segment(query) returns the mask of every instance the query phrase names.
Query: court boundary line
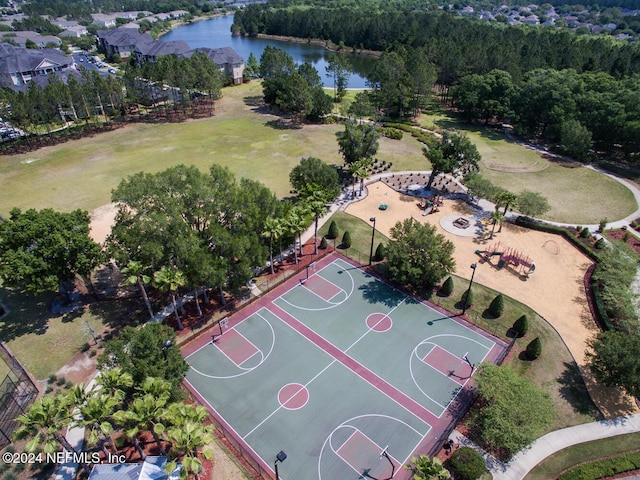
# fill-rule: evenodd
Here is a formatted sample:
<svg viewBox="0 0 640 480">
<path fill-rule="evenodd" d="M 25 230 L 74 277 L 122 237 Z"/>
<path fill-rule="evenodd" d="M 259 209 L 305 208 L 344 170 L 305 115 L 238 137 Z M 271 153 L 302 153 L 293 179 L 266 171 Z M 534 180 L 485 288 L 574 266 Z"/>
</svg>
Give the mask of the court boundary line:
<svg viewBox="0 0 640 480">
<path fill-rule="evenodd" d="M 380 377 L 365 366 L 341 350 L 316 332 L 305 325 L 280 307 L 274 304 L 273 306 L 287 316 L 291 317 L 291 322 L 284 319 L 283 316 L 269 309 L 273 315 L 319 349 L 323 351 L 350 371 L 397 404 L 409 412 L 428 425 L 432 426 L 431 422 L 426 420 L 426 418 L 439 418 L 435 414 L 384 379 Z M 402 403 L 396 398 L 382 388 L 382 385 L 409 404 L 413 404 L 413 409 Z M 309 332 L 310 337 L 298 330 L 301 329 Z M 310 338 L 318 337 L 321 341 L 317 343 Z M 378 381 L 372 381 L 365 376 L 369 375 Z M 416 411 L 423 411 L 423 415 L 419 415 Z M 298 327 L 297 329 L 290 323 L 295 323 Z M 359 368 L 354 368 L 348 364 L 353 364 Z M 340 353 L 335 355 L 334 350 Z"/>
<path fill-rule="evenodd" d="M 239 364 L 237 363 L 227 355 L 225 351 L 220 348 L 217 344 L 217 342 L 212 341 L 213 345 L 235 365 L 242 370 L 250 371 L 254 368 L 249 368 L 241 367 L 244 363 L 258 354 L 262 354 L 262 350 L 260 349 L 240 332 L 234 326 L 226 331 L 234 330 L 236 334 L 241 336 L 245 340 L 252 346 L 255 348 L 255 352 L 250 356 L 246 358 L 243 362 Z M 264 361 L 264 355 L 260 355 L 262 356 L 260 364 Z"/>
<path fill-rule="evenodd" d="M 190 368 L 200 375 L 204 377 L 219 380 L 233 379 L 251 372 L 262 365 L 270 356 L 275 346 L 275 332 L 273 326 L 266 318 L 259 313 L 265 307 L 261 307 L 260 309 L 245 317 L 231 328 L 234 329 L 248 319 L 255 315 L 256 315 L 266 323 L 271 331 L 272 337 L 271 345 L 267 354 L 263 356 L 260 363 L 254 367 L 250 368 L 245 368 L 238 366 L 243 372 L 230 376 L 220 377 L 222 376 L 216 376 L 202 372 L 194 367 L 187 359 L 196 354 L 206 347 L 215 342 L 209 341 L 204 344 L 186 357 L 185 358 Z M 264 352 L 259 348 L 260 353 Z"/>
<path fill-rule="evenodd" d="M 352 295 L 355 289 L 355 282 L 353 276 L 343 266 L 343 270 L 348 274 L 351 281 L 351 289 L 349 292 L 320 274 L 323 271 L 333 265 L 335 265 L 338 259 L 335 259 L 326 265 L 320 270 L 314 273 L 313 275 L 318 275 L 328 282 L 334 285 L 341 290 L 347 295 L 344 300 L 336 303 L 332 303 L 315 294 L 315 292 L 311 291 L 312 294 L 329 304 L 329 306 L 322 308 L 312 308 L 295 305 L 283 298 L 284 296 L 300 286 L 299 284 L 296 284 L 271 301 L 272 305 L 277 300 L 282 299 L 282 301 L 298 309 L 308 311 L 323 311 L 335 308 L 346 302 Z"/>
<path fill-rule="evenodd" d="M 361 476 L 362 479 L 362 474 L 342 456 L 338 451 L 343 447 L 357 434 L 361 435 L 378 449 L 377 452 L 382 452 L 383 448 L 379 445 L 372 439 L 363 431 L 359 427 L 350 426 L 354 431 L 341 446 L 337 449 L 334 448 L 331 442 L 329 442 L 332 452 L 353 470 Z M 395 461 L 398 467 L 402 467 L 402 465 L 393 455 L 389 455 L 392 462 Z"/>
<path fill-rule="evenodd" d="M 495 346 L 495 344 L 490 348 L 485 346 L 471 338 L 455 334 L 438 334 L 424 339 L 417 344 L 409 358 L 409 369 L 410 375 L 416 387 L 424 396 L 443 409 L 443 411 L 438 415 L 433 414 L 439 419 L 448 411 L 449 407 L 463 390 L 466 386 L 471 377 L 462 385 L 458 384 L 459 386 L 455 394 L 447 405 L 444 406 L 424 392 L 424 391 L 418 384 L 413 373 L 412 360 L 414 357 L 436 372 L 447 378 L 449 378 L 429 364 L 423 361 L 417 354 L 417 350 L 421 345 L 430 344 L 443 349 L 445 351 L 453 355 L 451 351 L 447 350 L 437 343 L 428 341 L 433 338 L 442 337 L 456 337 L 465 339 L 477 343 L 486 349 L 487 351 L 478 364 L 482 363 Z"/>
</svg>

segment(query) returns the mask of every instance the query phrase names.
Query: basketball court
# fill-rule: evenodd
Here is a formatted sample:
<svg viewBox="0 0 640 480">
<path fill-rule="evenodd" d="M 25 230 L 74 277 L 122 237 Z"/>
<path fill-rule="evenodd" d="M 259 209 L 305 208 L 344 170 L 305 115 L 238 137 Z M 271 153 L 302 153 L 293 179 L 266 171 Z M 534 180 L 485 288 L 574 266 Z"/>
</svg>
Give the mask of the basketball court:
<svg viewBox="0 0 640 480">
<path fill-rule="evenodd" d="M 286 452 L 286 460 L 278 463 L 280 479 L 287 480 L 410 479 L 410 472 L 401 468 L 413 454 L 436 452 L 446 439 L 447 430 L 470 399 L 469 388 L 476 366 L 484 361 L 495 362 L 507 348 L 504 342 L 408 296 L 372 276 L 339 255 L 330 254 L 313 266 L 227 319 L 220 328 L 188 345 L 183 353 L 191 367 L 187 375 L 187 385 L 194 394 L 256 459 L 266 471 L 272 472 L 278 452 Z"/>
</svg>

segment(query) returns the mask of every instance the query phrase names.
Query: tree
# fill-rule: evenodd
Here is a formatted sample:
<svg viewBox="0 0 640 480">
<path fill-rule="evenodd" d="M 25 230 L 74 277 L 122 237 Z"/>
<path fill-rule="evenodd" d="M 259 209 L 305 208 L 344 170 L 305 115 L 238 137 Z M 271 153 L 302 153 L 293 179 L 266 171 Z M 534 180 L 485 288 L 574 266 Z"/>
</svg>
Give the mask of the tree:
<svg viewBox="0 0 640 480">
<path fill-rule="evenodd" d="M 375 251 L 374 258 L 375 261 L 383 261 L 386 255 L 386 247 L 384 243 L 380 242 L 377 246 Z"/>
<path fill-rule="evenodd" d="M 432 165 L 432 169 L 426 189 L 430 189 L 435 179 L 439 174 L 444 173 L 454 174 L 459 173 L 465 175 L 478 168 L 478 162 L 482 159 L 476 147 L 465 134 L 454 132 L 445 132 L 438 142 L 433 142 L 427 147 L 423 147 L 423 153 Z"/>
<path fill-rule="evenodd" d="M 390 233 L 392 239 L 387 245 L 387 258 L 386 263 L 389 275 L 393 281 L 416 288 L 430 288 L 441 281 L 444 276 L 453 272 L 455 268 L 455 261 L 453 257 L 454 245 L 441 234 L 437 234 L 436 227 L 430 224 L 422 224 L 410 218 L 395 224 Z"/>
<path fill-rule="evenodd" d="M 498 188 L 488 179 L 476 171 L 472 171 L 464 177 L 464 183 L 467 188 L 468 193 L 471 197 L 490 199 L 494 197 Z"/>
<path fill-rule="evenodd" d="M 562 149 L 569 155 L 578 160 L 586 160 L 592 144 L 592 135 L 590 131 L 576 119 L 570 119 L 561 124 L 560 130 L 560 141 L 562 145 Z"/>
<path fill-rule="evenodd" d="M 634 397 L 640 396 L 640 334 L 634 329 L 630 331 L 611 330 L 602 332 L 589 341 L 590 350 L 586 353 L 587 361 L 597 380 L 607 386 L 623 388 L 628 394 Z"/>
<path fill-rule="evenodd" d="M 330 223 L 326 237 L 329 239 L 333 239 L 337 238 L 339 234 L 337 224 L 333 219 Z"/>
<path fill-rule="evenodd" d="M 489 311 L 492 316 L 497 318 L 503 315 L 504 309 L 504 298 L 502 294 L 498 294 L 491 302 L 489 307 Z"/>
<path fill-rule="evenodd" d="M 139 328 L 125 327 L 117 338 L 105 342 L 104 352 L 98 359 L 98 368 L 103 369 L 120 368 L 122 372 L 131 375 L 134 385 L 142 385 L 147 376 L 165 379 L 172 384 L 171 397 L 172 401 L 181 398 L 183 394 L 179 387 L 189 367 L 176 344 L 176 333 L 171 327 L 154 322 L 150 322 Z"/>
<path fill-rule="evenodd" d="M 529 323 L 527 315 L 523 315 L 517 319 L 512 327 L 513 332 L 514 331 L 518 338 L 525 336 L 529 329 Z"/>
<path fill-rule="evenodd" d="M 349 165 L 361 160 L 366 159 L 373 158 L 378 150 L 379 144 L 378 140 L 380 135 L 375 125 L 365 124 L 358 124 L 348 119 L 345 123 L 345 131 L 337 133 L 339 150 L 347 164 Z"/>
<path fill-rule="evenodd" d="M 327 207 L 327 199 L 321 190 L 317 190 L 315 193 L 305 199 L 306 210 L 314 215 L 314 255 L 317 255 L 318 243 L 317 239 L 318 233 L 319 219 L 321 215 L 326 214 L 328 210 Z"/>
<path fill-rule="evenodd" d="M 480 453 L 470 447 L 465 446 L 460 448 L 459 448 L 452 454 L 450 463 L 452 472 L 457 480 L 475 480 L 481 478 L 482 476 L 487 470 L 484 459 Z"/>
<path fill-rule="evenodd" d="M 62 213 L 49 209 L 38 211 L 31 209 L 23 212 L 19 209 L 12 209 L 9 218 L 0 223 L 0 277 L 5 286 L 13 287 L 35 294 L 59 290 L 64 283 L 73 281 L 76 275 L 87 276 L 100 262 L 102 258 L 100 246 L 89 237 L 89 214 L 85 211 L 77 210 L 70 213 Z"/>
<path fill-rule="evenodd" d="M 502 460 L 506 460 L 540 436 L 553 421 L 555 414 L 553 403 L 547 394 L 525 377 L 521 376 L 509 366 L 499 366 L 483 362 L 476 373 L 479 408 L 473 410 L 470 419 L 471 427 L 480 434 L 484 447 L 498 453 Z"/>
<path fill-rule="evenodd" d="M 536 337 L 527 345 L 526 349 L 526 353 L 529 359 L 534 360 L 540 356 L 542 352 L 542 344 L 540 338 Z"/>
<path fill-rule="evenodd" d="M 343 54 L 334 54 L 330 59 L 325 69 L 327 76 L 333 78 L 334 98 L 334 102 L 337 103 L 341 102 L 346 92 L 346 89 L 350 75 L 350 66 L 348 58 Z"/>
<path fill-rule="evenodd" d="M 502 227 L 502 224 L 505 218 L 504 214 L 498 210 L 496 209 L 491 212 L 490 221 L 491 219 L 492 225 L 492 229 L 490 233 L 490 237 L 488 238 L 493 238 L 495 229 L 497 224 L 500 224 L 500 227 Z"/>
<path fill-rule="evenodd" d="M 141 262 L 132 261 L 120 271 L 126 276 L 124 280 L 126 284 L 131 285 L 136 284 L 138 287 L 146 305 L 150 315 L 150 318 L 153 319 L 154 315 L 146 290 L 144 285 L 150 283 L 151 277 L 144 273 L 147 269 Z"/>
<path fill-rule="evenodd" d="M 260 64 L 256 58 L 253 54 L 253 52 L 251 52 L 247 60 L 245 67 L 245 72 L 250 76 L 256 75 L 260 75 Z"/>
<path fill-rule="evenodd" d="M 289 175 L 290 183 L 295 191 L 303 197 L 307 197 L 317 190 L 325 192 L 330 201 L 339 194 L 340 190 L 339 176 L 335 166 L 327 164 L 320 159 L 315 157 L 308 157 L 301 159 L 299 164 L 292 169 Z"/>
<path fill-rule="evenodd" d="M 178 306 L 176 302 L 176 294 L 179 288 L 185 285 L 186 279 L 182 271 L 168 266 L 163 266 L 159 271 L 154 272 L 153 283 L 155 287 L 164 292 L 168 292 L 171 297 L 174 312 L 177 322 L 179 330 L 184 329 L 178 311 Z"/>
<path fill-rule="evenodd" d="M 440 293 L 444 296 L 449 296 L 453 293 L 454 285 L 453 279 L 450 275 L 442 285 L 440 289 Z"/>
<path fill-rule="evenodd" d="M 405 465 L 404 468 L 411 471 L 412 475 L 412 480 L 441 480 L 449 479 L 451 475 L 448 470 L 444 468 L 442 461 L 436 457 L 430 458 L 426 455 L 419 455 L 416 457 L 411 457 L 410 462 L 414 465 Z"/>
<path fill-rule="evenodd" d="M 541 193 L 525 190 L 518 195 L 517 205 L 518 203 L 518 211 L 528 217 L 538 217 L 548 212 L 551 208 L 546 198 Z"/>
<path fill-rule="evenodd" d="M 341 245 L 342 248 L 346 249 L 350 248 L 352 244 L 351 237 L 349 231 L 345 231 L 342 238 Z"/>
<path fill-rule="evenodd" d="M 496 205 L 496 209 L 502 206 L 503 210 L 502 213 L 505 218 L 509 208 L 517 205 L 518 199 L 518 195 L 503 189 L 499 189 L 493 196 L 493 200 Z"/>
<path fill-rule="evenodd" d="M 279 239 L 283 232 L 281 220 L 276 218 L 269 218 L 265 220 L 264 229 L 262 233 L 263 237 L 269 238 L 269 251 L 270 267 L 271 275 L 275 273 L 273 257 L 273 242 L 275 239 Z"/>
<path fill-rule="evenodd" d="M 370 116 L 374 114 L 374 108 L 370 100 L 369 95 L 367 91 L 364 91 L 357 93 L 353 101 L 350 105 L 348 111 L 349 115 L 353 116 L 359 119 Z"/>
</svg>

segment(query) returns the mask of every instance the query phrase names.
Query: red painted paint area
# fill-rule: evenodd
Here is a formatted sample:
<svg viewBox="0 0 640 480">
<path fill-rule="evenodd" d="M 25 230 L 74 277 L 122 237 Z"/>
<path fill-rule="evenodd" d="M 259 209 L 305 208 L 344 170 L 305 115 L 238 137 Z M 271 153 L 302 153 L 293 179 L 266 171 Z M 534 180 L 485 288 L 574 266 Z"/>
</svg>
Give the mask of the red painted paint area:
<svg viewBox="0 0 640 480">
<path fill-rule="evenodd" d="M 290 383 L 281 388 L 278 393 L 278 400 L 282 407 L 289 410 L 296 410 L 304 407 L 307 403 L 309 399 L 309 391 L 305 386 L 297 383 Z"/>
<path fill-rule="evenodd" d="M 393 324 L 391 319 L 388 315 L 381 313 L 373 313 L 368 316 L 366 320 L 367 327 L 371 330 L 375 332 L 382 333 L 387 331 L 391 329 Z"/>
<path fill-rule="evenodd" d="M 389 478 L 392 468 L 388 460 L 380 455 L 384 446 L 380 446 L 359 430 L 355 430 L 353 434 L 336 450 L 336 454 L 356 472 L 360 474 L 367 472 L 370 478 Z M 391 456 L 388 456 L 395 466 L 397 471 L 401 464 Z"/>
<path fill-rule="evenodd" d="M 304 286 L 321 298 L 326 301 L 329 301 L 336 297 L 336 296 L 343 291 L 339 287 L 318 275 L 313 275 L 304 282 Z"/>
<path fill-rule="evenodd" d="M 436 345 L 423 359 L 424 362 L 433 368 L 460 384 L 463 385 L 472 374 L 472 368 L 465 360 L 454 355 L 448 351 Z"/>
<path fill-rule="evenodd" d="M 240 366 L 250 358 L 259 352 L 258 348 L 235 329 L 229 329 L 221 336 L 216 338 L 215 346 L 219 349 L 233 362 L 237 365 Z"/>
</svg>

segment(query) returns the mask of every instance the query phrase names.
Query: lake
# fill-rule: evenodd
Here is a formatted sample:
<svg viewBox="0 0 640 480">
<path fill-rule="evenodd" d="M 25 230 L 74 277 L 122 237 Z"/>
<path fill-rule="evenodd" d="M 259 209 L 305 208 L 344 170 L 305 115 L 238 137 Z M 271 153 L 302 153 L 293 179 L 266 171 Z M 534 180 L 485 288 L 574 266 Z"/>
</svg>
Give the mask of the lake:
<svg viewBox="0 0 640 480">
<path fill-rule="evenodd" d="M 263 49 L 268 45 L 282 49 L 291 55 L 296 63 L 301 64 L 308 61 L 314 65 L 326 87 L 333 87 L 333 79 L 326 74 L 326 68 L 330 60 L 335 53 L 316 45 L 262 38 L 231 36 L 231 27 L 233 20 L 233 15 L 227 15 L 192 23 L 175 29 L 161 37 L 161 41 L 169 41 L 184 40 L 191 48 L 206 47 L 211 48 L 232 47 L 246 62 L 251 52 L 259 62 Z M 366 56 L 349 54 L 347 56 L 354 70 L 349 79 L 348 88 L 365 88 L 366 76 L 373 66 L 375 59 Z"/>
</svg>

